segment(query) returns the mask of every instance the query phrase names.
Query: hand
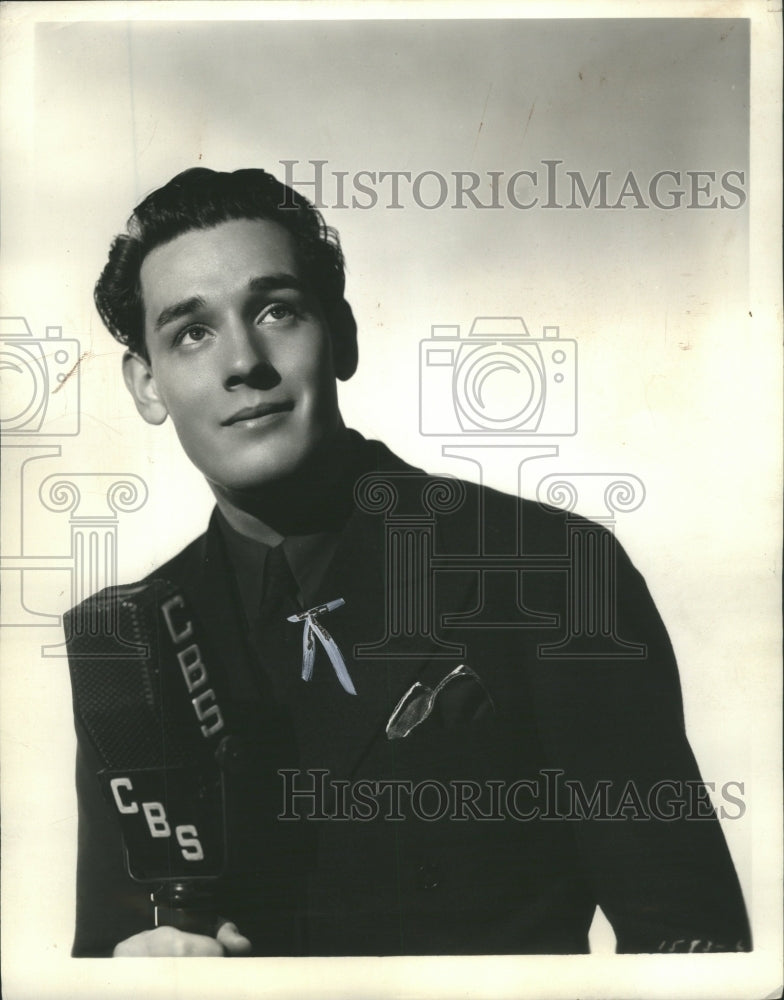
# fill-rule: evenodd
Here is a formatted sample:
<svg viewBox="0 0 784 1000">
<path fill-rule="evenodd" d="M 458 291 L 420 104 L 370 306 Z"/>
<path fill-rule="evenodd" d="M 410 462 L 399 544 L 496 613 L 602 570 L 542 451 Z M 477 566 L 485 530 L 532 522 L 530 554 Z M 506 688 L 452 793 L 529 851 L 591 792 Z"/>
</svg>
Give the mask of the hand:
<svg viewBox="0 0 784 1000">
<path fill-rule="evenodd" d="M 218 957 L 246 955 L 250 953 L 252 946 L 249 940 L 240 934 L 235 924 L 231 922 L 225 922 L 220 927 L 215 938 L 204 935 L 187 933 L 169 926 L 163 926 L 134 935 L 115 946 L 113 957 Z"/>
</svg>

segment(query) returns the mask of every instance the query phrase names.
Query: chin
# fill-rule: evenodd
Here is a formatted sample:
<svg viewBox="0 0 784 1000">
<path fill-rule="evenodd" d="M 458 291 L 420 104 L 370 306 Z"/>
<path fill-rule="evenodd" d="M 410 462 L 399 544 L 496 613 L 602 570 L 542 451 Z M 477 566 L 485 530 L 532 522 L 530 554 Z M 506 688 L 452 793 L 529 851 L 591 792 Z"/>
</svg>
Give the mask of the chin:
<svg viewBox="0 0 784 1000">
<path fill-rule="evenodd" d="M 222 490 L 235 493 L 250 493 L 259 492 L 283 483 L 306 469 L 312 451 L 290 447 L 275 454 L 266 453 L 260 456 L 247 456 L 244 460 L 232 462 L 229 468 L 224 467 L 215 471 L 215 475 L 207 477 Z"/>
</svg>

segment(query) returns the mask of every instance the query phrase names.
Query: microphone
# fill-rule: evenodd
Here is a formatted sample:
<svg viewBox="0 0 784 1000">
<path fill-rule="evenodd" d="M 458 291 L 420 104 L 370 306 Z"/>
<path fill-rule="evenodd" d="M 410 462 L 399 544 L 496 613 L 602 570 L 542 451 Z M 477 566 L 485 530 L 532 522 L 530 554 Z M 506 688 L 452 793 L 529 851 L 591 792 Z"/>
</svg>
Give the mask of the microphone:
<svg viewBox="0 0 784 1000">
<path fill-rule="evenodd" d="M 168 580 L 156 579 L 145 585 L 110 588 L 67 613 L 64 618 L 76 724 L 98 758 L 97 779 L 118 820 L 123 840 L 126 870 L 131 878 L 150 885 L 156 925 L 171 925 L 187 931 L 215 935 L 221 876 L 225 874 L 228 846 L 225 776 L 225 721 L 205 662 L 194 622 L 181 592 Z"/>
</svg>

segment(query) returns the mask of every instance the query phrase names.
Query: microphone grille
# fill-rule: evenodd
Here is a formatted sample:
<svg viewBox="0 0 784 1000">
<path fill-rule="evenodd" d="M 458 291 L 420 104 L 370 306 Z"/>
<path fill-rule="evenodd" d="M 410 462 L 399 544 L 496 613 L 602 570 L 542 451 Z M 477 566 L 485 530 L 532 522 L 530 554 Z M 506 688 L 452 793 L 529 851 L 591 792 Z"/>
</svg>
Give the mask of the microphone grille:
<svg viewBox="0 0 784 1000">
<path fill-rule="evenodd" d="M 160 605 L 177 590 L 166 580 L 155 580 L 143 586 L 111 588 L 91 598 L 65 615 L 65 626 L 75 714 L 107 768 L 121 769 L 181 766 L 192 761 L 192 741 L 187 739 L 187 723 L 194 724 L 183 709 L 192 714 L 174 649 L 161 619 Z"/>
</svg>

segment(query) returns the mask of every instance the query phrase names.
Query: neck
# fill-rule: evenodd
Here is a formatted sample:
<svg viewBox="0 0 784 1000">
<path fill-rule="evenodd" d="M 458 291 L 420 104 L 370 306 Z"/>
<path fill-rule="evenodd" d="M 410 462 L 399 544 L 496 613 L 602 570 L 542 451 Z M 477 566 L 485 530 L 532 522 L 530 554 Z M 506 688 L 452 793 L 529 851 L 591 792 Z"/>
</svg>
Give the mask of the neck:
<svg viewBox="0 0 784 1000">
<path fill-rule="evenodd" d="M 352 507 L 354 478 L 352 473 L 353 449 L 350 437 L 345 428 L 341 428 L 338 434 L 324 442 L 308 460 L 307 465 L 283 479 L 267 484 L 261 489 L 248 493 L 226 490 L 211 484 L 219 509 L 231 526 L 241 534 L 269 544 L 276 544 L 283 537 L 337 530 L 344 522 Z"/>
</svg>

